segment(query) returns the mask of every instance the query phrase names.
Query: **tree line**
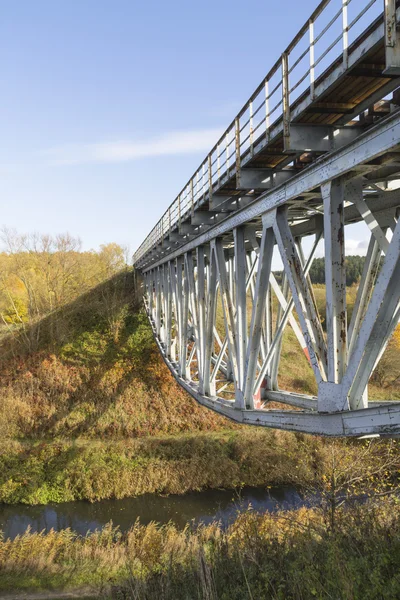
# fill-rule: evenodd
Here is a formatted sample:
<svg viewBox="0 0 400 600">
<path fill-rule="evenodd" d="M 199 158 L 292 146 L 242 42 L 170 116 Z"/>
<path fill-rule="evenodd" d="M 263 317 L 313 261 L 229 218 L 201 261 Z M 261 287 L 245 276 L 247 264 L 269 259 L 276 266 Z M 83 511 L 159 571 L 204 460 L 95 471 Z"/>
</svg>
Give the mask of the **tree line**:
<svg viewBox="0 0 400 600">
<path fill-rule="evenodd" d="M 363 271 L 365 260 L 365 256 L 352 255 L 345 258 L 346 274 L 346 285 L 349 286 L 359 282 Z M 315 258 L 311 266 L 309 274 L 313 284 L 326 284 L 325 273 L 325 260 L 323 256 L 322 258 Z M 282 271 L 277 271 L 275 275 L 278 281 L 281 282 L 282 278 Z"/>
<path fill-rule="evenodd" d="M 3 229 L 0 234 L 0 330 L 7 331 L 26 327 L 52 312 L 73 301 L 80 295 L 127 267 L 127 250 L 114 243 L 100 246 L 99 250 L 82 251 L 82 245 L 80 239 L 67 233 L 54 236 L 38 234 L 20 234 L 14 230 Z"/>
</svg>

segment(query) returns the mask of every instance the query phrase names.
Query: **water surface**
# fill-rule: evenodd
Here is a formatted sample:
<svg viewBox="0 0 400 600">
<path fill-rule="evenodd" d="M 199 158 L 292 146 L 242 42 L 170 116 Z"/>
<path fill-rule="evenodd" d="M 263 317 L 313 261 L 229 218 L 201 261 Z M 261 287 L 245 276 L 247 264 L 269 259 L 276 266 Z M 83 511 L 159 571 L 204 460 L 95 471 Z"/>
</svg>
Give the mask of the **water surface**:
<svg viewBox="0 0 400 600">
<path fill-rule="evenodd" d="M 82 535 L 100 528 L 111 521 L 125 533 L 134 523 L 138 517 L 143 525 L 153 521 L 164 524 L 170 521 L 183 528 L 188 522 L 199 523 L 209 523 L 218 520 L 225 526 L 234 519 L 238 512 L 246 509 L 250 506 L 258 512 L 295 508 L 303 504 L 302 498 L 295 488 L 284 486 L 269 489 L 261 488 L 243 488 L 240 493 L 233 490 L 209 490 L 165 497 L 153 494 L 147 494 L 134 498 L 127 498 L 119 500 L 104 500 L 93 504 L 83 501 L 41 506 L 11 505 L 0 505 L 0 527 L 5 537 L 13 539 L 16 535 L 24 533 L 29 526 L 33 532 L 57 530 L 68 528 Z"/>
</svg>

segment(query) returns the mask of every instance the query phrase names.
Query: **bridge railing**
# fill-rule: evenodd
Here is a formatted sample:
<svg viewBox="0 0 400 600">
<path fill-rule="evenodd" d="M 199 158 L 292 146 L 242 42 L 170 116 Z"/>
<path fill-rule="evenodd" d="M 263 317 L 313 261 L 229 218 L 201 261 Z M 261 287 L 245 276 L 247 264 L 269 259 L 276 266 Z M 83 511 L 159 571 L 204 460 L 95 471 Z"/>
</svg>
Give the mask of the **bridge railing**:
<svg viewBox="0 0 400 600">
<path fill-rule="evenodd" d="M 347 70 L 350 44 L 378 18 L 382 19 L 384 4 L 394 0 L 346 0 L 323 0 L 312 14 L 231 123 L 167 210 L 135 253 L 134 258 L 135 264 L 154 247 L 164 242 L 170 233 L 174 229 L 217 191 L 222 185 L 239 171 L 243 162 L 252 157 L 260 143 L 268 144 L 272 132 L 280 122 L 285 137 L 289 134 L 290 113 L 293 106 L 304 99 L 310 101 L 315 99 L 316 83 L 326 70 L 337 61 L 341 61 L 343 70 Z"/>
</svg>

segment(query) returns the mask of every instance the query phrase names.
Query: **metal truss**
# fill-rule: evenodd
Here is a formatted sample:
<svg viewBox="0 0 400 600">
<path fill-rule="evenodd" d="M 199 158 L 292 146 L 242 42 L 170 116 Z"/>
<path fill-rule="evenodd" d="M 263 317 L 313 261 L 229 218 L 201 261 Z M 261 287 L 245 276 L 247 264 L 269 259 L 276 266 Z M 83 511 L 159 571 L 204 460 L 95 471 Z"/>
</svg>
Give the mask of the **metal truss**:
<svg viewBox="0 0 400 600">
<path fill-rule="evenodd" d="M 198 402 L 238 422 L 332 436 L 400 435 L 400 402 L 379 402 L 368 399 L 368 381 L 381 358 L 400 317 L 400 93 L 395 91 L 390 101 L 387 95 L 400 86 L 400 0 L 385 0 L 381 4 L 373 0 L 362 6 L 349 0 L 323 0 L 135 254 L 134 267 L 142 275 L 145 305 L 160 352 L 175 378 Z M 365 222 L 367 249 L 362 276 L 349 312 L 346 285 L 346 240 L 348 225 Z M 308 382 L 312 378 L 315 395 L 285 389 L 282 352 L 287 350 L 288 338 L 303 351 L 292 354 L 295 360 L 303 359 Z M 326 293 L 321 316 L 309 274 L 312 262 L 324 243 Z M 338 20 L 343 24 L 336 39 L 331 32 Z M 355 36 L 360 19 L 366 19 L 365 29 Z M 315 45 L 326 35 L 326 50 Z M 340 55 L 327 59 L 339 43 Z M 326 69 L 318 75 L 318 68 L 326 62 Z M 296 72 L 305 59 L 305 71 Z"/>
<path fill-rule="evenodd" d="M 386 177 L 400 170 L 400 116 L 397 112 L 343 149 L 329 155 L 280 188 L 266 193 L 256 202 L 192 239 L 143 272 L 146 307 L 160 351 L 175 378 L 199 402 L 239 422 L 326 435 L 355 436 L 373 434 L 391 435 L 400 433 L 400 403 L 368 401 L 368 381 L 399 321 L 400 313 L 400 189 L 390 189 Z M 278 388 L 282 341 L 289 326 L 305 356 L 315 381 L 316 395 L 312 396 Z M 370 232 L 364 270 L 350 319 L 347 310 L 346 294 L 345 233 L 347 224 L 364 221 Z M 324 243 L 326 282 L 326 320 L 320 316 L 309 276 L 310 268 L 321 239 Z M 279 282 L 271 269 L 278 256 L 284 268 Z M 303 250 L 305 238 L 311 236 L 312 242 L 308 257 Z M 269 408 L 276 402 L 293 408 Z"/>
</svg>

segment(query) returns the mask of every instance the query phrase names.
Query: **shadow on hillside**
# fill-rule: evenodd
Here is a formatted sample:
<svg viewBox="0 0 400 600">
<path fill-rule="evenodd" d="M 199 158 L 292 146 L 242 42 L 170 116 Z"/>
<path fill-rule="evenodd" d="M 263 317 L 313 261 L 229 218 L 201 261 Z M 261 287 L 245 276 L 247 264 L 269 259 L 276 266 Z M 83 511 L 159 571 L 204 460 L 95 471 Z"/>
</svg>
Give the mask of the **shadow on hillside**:
<svg viewBox="0 0 400 600">
<path fill-rule="evenodd" d="M 146 315 L 140 308 L 140 301 L 135 292 L 133 273 L 128 271 L 114 277 L 81 296 L 68 305 L 46 317 L 36 324 L 2 340 L 0 367 L 0 390 L 5 408 L 0 407 L 0 420 L 6 418 L 17 420 L 17 437 L 44 438 L 56 436 L 76 437 L 80 436 L 112 438 L 134 437 L 219 428 L 224 420 L 198 405 L 177 385 L 159 356 Z"/>
<path fill-rule="evenodd" d="M 128 302 L 131 311 L 139 310 L 139 301 L 135 292 L 134 279 L 134 274 L 132 270 L 119 273 L 76 298 L 75 300 L 56 310 L 32 324 L 23 327 L 5 336 L 0 342 L 0 365 L 4 365 L 4 361 L 26 358 L 38 351 L 57 353 L 62 346 L 69 342 L 74 342 L 81 333 L 85 332 L 100 331 L 113 326 L 120 311 Z"/>
</svg>

